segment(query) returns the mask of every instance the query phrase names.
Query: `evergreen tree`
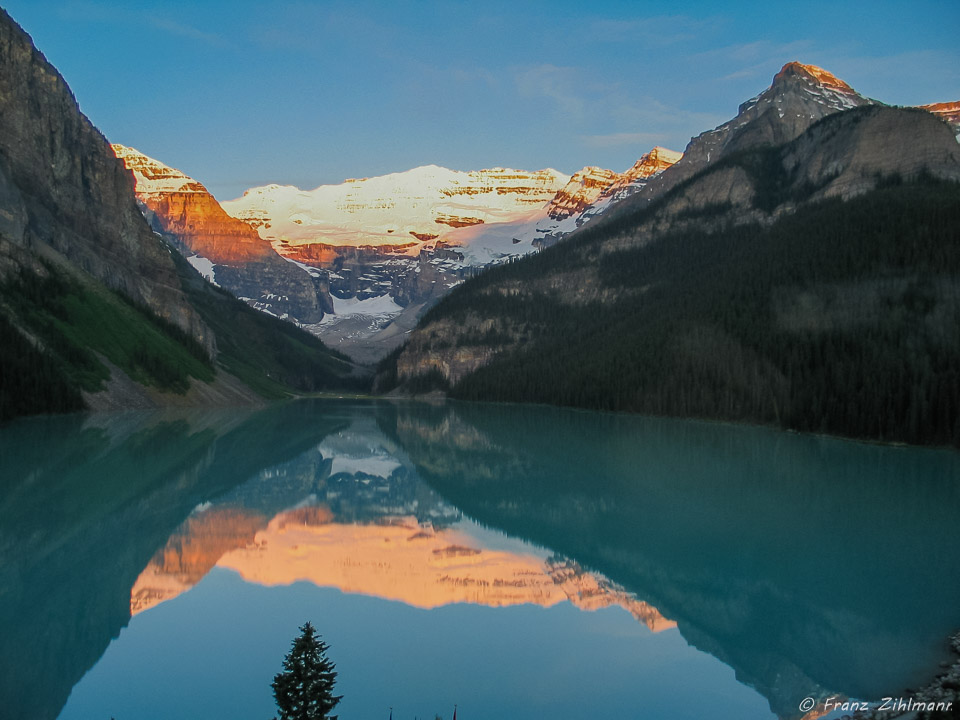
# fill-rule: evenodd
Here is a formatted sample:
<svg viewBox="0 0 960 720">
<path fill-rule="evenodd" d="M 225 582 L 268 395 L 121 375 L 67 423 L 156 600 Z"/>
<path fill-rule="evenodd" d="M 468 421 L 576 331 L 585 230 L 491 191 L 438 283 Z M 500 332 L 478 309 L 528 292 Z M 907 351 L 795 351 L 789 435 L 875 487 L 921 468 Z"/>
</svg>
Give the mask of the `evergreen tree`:
<svg viewBox="0 0 960 720">
<path fill-rule="evenodd" d="M 272 685 L 279 712 L 278 720 L 336 720 L 337 716 L 328 715 L 343 697 L 333 695 L 336 675 L 334 663 L 325 656 L 329 646 L 320 639 L 311 623 L 307 622 L 301 629 L 301 635 L 294 640 L 290 653 L 286 655 L 283 664 L 284 670 L 275 676 Z"/>
</svg>

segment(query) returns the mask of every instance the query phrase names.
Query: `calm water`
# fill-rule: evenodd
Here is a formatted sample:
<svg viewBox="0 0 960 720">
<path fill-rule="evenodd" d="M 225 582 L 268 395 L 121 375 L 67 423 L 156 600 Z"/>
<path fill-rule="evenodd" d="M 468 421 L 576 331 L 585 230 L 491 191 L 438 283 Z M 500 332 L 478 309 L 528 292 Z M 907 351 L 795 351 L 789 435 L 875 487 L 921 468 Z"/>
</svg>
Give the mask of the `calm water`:
<svg viewBox="0 0 960 720">
<path fill-rule="evenodd" d="M 274 709 L 270 683 L 301 624 L 310 619 L 331 646 L 344 718 L 447 718 L 458 704 L 458 718 L 800 718 L 803 698 L 877 698 L 923 682 L 946 656 L 945 638 L 960 626 L 960 453 L 889 448 L 747 428 L 528 407 L 302 401 L 257 412 L 148 413 L 27 420 L 0 429 L 0 716 L 35 719 L 269 718 Z"/>
</svg>

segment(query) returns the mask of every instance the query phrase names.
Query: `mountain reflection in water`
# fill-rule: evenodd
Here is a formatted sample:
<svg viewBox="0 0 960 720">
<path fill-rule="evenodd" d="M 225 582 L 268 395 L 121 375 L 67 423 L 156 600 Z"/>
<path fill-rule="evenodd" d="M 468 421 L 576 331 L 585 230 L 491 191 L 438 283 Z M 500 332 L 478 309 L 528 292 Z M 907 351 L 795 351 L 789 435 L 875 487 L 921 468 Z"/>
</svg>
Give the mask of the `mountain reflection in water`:
<svg viewBox="0 0 960 720">
<path fill-rule="evenodd" d="M 960 625 L 960 454 L 863 444 L 747 427 L 534 407 L 457 404 L 427 409 L 400 405 L 381 407 L 380 425 L 403 447 L 425 481 L 472 518 L 564 554 L 600 572 L 675 620 L 687 641 L 733 666 L 739 680 L 759 690 L 780 717 L 796 717 L 803 697 L 845 696 L 875 699 L 929 679 L 947 653 L 946 637 Z"/>
<path fill-rule="evenodd" d="M 73 687 L 131 618 L 191 589 L 215 566 L 234 571 L 247 582 L 279 587 L 301 581 L 430 609 L 462 602 L 497 607 L 569 603 L 586 611 L 620 605 L 654 632 L 676 626 L 687 641 L 733 667 L 739 680 L 764 694 L 774 714 L 795 719 L 804 696 L 874 698 L 916 684 L 942 660 L 946 636 L 960 624 L 960 462 L 956 453 L 874 446 L 739 427 L 516 406 L 315 401 L 294 402 L 255 413 L 152 414 L 44 419 L 15 423 L 0 431 L 4 475 L 0 489 L 0 704 L 15 718 L 56 718 Z"/>
</svg>

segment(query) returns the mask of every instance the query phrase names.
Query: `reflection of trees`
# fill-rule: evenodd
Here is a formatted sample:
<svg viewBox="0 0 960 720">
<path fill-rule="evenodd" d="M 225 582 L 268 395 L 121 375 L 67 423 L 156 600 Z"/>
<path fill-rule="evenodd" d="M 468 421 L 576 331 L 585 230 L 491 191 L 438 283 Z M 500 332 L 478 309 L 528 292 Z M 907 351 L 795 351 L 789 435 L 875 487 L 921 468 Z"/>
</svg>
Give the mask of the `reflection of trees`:
<svg viewBox="0 0 960 720">
<path fill-rule="evenodd" d="M 960 503 L 960 464 L 955 454 L 897 449 L 747 428 L 528 407 L 454 404 L 443 407 L 403 405 L 380 407 L 379 425 L 401 444 L 425 480 L 465 513 L 492 526 L 564 554 L 600 572 L 675 619 L 687 640 L 733 666 L 739 678 L 764 693 L 777 714 L 795 716 L 798 701 L 816 688 L 857 697 L 875 697 L 917 682 L 918 665 L 933 668 L 944 639 L 960 620 L 960 529 L 954 519 Z"/>
<path fill-rule="evenodd" d="M 127 414 L 106 420 L 78 417 L 38 418 L 8 426 L 0 432 L 0 457 L 4 463 L 0 492 L 0 701 L 4 718 L 38 720 L 57 717 L 74 683 L 94 664 L 130 618 L 130 589 L 150 558 L 197 505 L 214 498 L 260 471 L 302 453 L 343 422 L 337 418 L 312 417 L 309 404 L 295 404 L 252 413 Z"/>
</svg>

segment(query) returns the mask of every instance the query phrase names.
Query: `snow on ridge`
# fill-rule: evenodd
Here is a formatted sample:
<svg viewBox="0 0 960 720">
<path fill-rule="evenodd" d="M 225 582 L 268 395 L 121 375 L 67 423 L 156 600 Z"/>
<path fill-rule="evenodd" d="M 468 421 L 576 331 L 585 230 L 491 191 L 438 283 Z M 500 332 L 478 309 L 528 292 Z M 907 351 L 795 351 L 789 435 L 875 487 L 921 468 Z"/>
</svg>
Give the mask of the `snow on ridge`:
<svg viewBox="0 0 960 720">
<path fill-rule="evenodd" d="M 348 316 L 394 316 L 403 311 L 403 307 L 397 304 L 390 295 L 382 295 L 361 300 L 356 298 L 347 298 L 343 299 L 333 296 L 334 314 L 325 316 L 322 322 L 331 321 Z"/>
<path fill-rule="evenodd" d="M 247 190 L 242 197 L 221 204 L 228 213 L 257 227 L 261 236 L 272 243 L 285 242 L 291 246 L 316 243 L 347 246 L 418 244 L 445 236 L 463 225 L 509 222 L 550 201 L 570 177 L 551 169 L 532 172 L 502 168 L 464 172 L 428 165 L 403 172 L 319 187 L 308 191 L 290 186 L 266 186 Z"/>
<path fill-rule="evenodd" d="M 209 259 L 196 255 L 185 257 L 189 263 L 207 280 L 213 284 L 219 286 L 215 278 L 215 266 Z"/>
<path fill-rule="evenodd" d="M 111 147 L 116 157 L 124 162 L 125 166 L 134 174 L 137 194 L 158 194 L 178 192 L 185 193 L 207 193 L 206 188 L 200 183 L 180 171 L 142 153 L 133 148 L 113 143 Z"/>
</svg>

